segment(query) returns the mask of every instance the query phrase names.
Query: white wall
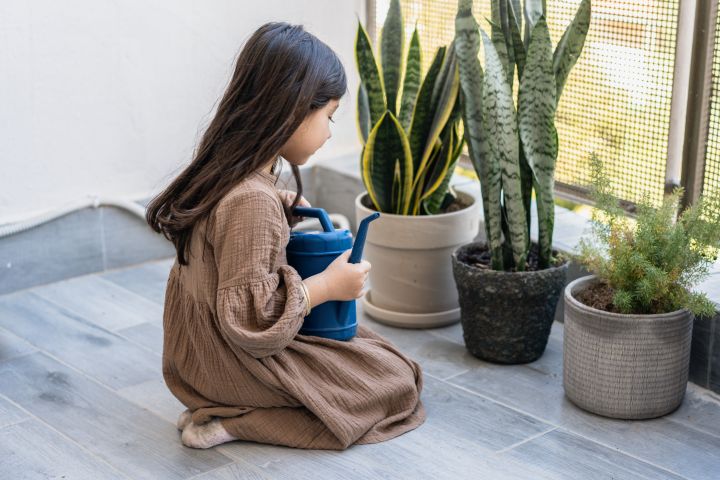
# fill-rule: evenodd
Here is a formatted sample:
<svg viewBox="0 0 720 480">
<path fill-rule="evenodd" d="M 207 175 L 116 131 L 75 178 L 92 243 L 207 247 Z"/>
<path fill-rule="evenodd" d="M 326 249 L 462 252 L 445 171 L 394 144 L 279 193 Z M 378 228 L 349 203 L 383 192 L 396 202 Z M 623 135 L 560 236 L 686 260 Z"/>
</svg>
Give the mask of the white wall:
<svg viewBox="0 0 720 480">
<path fill-rule="evenodd" d="M 339 54 L 348 74 L 349 92 L 340 104 L 332 137 L 311 161 L 328 160 L 360 149 L 354 116 L 357 75 L 353 52 L 357 18 L 365 21 L 365 0 L 124 0 L 120 2 L 108 0 L 20 0 L 0 3 L 0 224 L 17 221 L 95 195 L 139 200 L 158 192 L 187 164 L 231 76 L 233 64 L 243 43 L 256 28 L 267 21 L 279 20 L 299 24 L 331 46 Z"/>
</svg>

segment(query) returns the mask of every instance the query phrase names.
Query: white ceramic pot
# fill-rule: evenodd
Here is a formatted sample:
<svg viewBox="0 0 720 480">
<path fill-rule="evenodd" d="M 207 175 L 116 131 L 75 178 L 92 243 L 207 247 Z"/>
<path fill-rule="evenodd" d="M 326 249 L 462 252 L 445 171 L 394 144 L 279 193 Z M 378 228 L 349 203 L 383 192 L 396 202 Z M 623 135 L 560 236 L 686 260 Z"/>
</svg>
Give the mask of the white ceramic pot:
<svg viewBox="0 0 720 480">
<path fill-rule="evenodd" d="M 363 298 L 362 304 L 365 312 L 380 322 L 405 328 L 426 328 L 446 325 L 460 321 L 460 311 L 457 290 L 452 270 L 451 255 L 457 247 L 473 240 L 478 235 L 482 203 L 471 194 L 458 189 L 456 194 L 472 205 L 461 210 L 437 215 L 410 216 L 384 213 L 370 224 L 365 244 L 363 257 L 372 264 L 369 276 L 370 289 Z M 369 201 L 366 191 L 355 198 L 356 224 L 376 211 L 368 207 Z"/>
</svg>

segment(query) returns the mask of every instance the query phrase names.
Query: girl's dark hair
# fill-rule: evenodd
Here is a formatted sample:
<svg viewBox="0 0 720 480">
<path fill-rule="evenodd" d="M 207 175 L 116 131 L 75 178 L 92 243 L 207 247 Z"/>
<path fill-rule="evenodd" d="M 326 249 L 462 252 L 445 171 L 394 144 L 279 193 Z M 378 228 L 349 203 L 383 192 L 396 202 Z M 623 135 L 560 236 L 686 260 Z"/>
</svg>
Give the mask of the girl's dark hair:
<svg viewBox="0 0 720 480">
<path fill-rule="evenodd" d="M 345 71 L 338 57 L 327 45 L 305 30 L 302 25 L 293 25 L 282 22 L 271 22 L 260 27 L 247 41 L 237 59 L 233 76 L 219 104 L 215 115 L 204 134 L 191 162 L 168 187 L 153 199 L 147 207 L 146 220 L 154 231 L 161 233 L 174 243 L 180 265 L 188 265 L 186 254 L 190 251 L 190 240 L 195 224 L 209 213 L 226 194 L 242 180 L 278 156 L 280 150 L 302 122 L 312 111 L 321 108 L 334 99 L 340 99 L 347 90 Z M 291 211 L 299 202 L 303 190 L 298 166 L 291 165 L 297 188 L 297 195 L 292 205 L 284 207 L 287 223 L 293 227 Z"/>
</svg>

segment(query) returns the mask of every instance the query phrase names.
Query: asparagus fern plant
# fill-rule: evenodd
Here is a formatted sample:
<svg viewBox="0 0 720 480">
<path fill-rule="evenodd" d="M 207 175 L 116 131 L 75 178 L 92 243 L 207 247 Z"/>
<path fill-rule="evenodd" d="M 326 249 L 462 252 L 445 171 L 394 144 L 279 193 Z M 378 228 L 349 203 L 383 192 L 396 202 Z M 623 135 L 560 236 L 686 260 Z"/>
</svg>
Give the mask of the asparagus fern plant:
<svg viewBox="0 0 720 480">
<path fill-rule="evenodd" d="M 487 242 L 492 256 L 492 268 L 496 270 L 523 271 L 530 251 L 531 201 L 533 190 L 536 198 L 538 225 L 539 270 L 552 265 L 552 238 L 554 222 L 554 172 L 558 149 L 558 138 L 554 123 L 556 107 L 570 71 L 580 56 L 589 27 L 591 11 L 591 0 L 582 0 L 574 18 L 553 50 L 545 15 L 545 0 L 524 0 L 524 13 L 520 12 L 520 0 L 491 0 L 490 37 L 480 28 L 472 14 L 472 0 L 459 0 L 454 43 L 458 60 L 463 121 L 470 157 L 480 180 Z M 478 57 L 481 39 L 485 55 L 485 72 L 481 67 Z M 519 82 L 517 100 L 513 94 L 513 84 L 516 71 Z M 521 35 L 521 22 L 524 18 L 524 40 Z"/>
<path fill-rule="evenodd" d="M 612 304 L 615 310 L 622 313 L 645 314 L 665 313 L 686 308 L 696 315 L 710 316 L 715 314 L 715 307 L 703 293 L 690 291 L 692 287 L 707 277 L 720 249 L 720 191 L 706 195 L 678 215 L 678 207 L 684 192 L 680 187 L 666 196 L 660 206 L 656 208 L 646 196 L 638 206 L 637 219 L 633 221 L 626 217 L 613 192 L 600 160 L 594 154 L 591 159 L 592 197 L 595 203 L 591 226 L 591 235 L 581 238 L 576 259 L 613 290 Z"/>
<path fill-rule="evenodd" d="M 381 66 L 378 63 L 366 30 L 359 22 L 355 46 L 356 59 L 361 83 L 359 87 L 357 111 L 360 135 L 363 145 L 361 160 L 362 179 L 373 205 L 378 211 L 404 215 L 430 215 L 438 213 L 456 197 L 449 187 L 449 182 L 465 141 L 459 132 L 461 112 L 458 100 L 459 76 L 453 46 L 439 48 L 423 79 L 421 69 L 421 50 L 417 27 L 413 32 L 406 56 L 404 57 L 404 29 L 399 0 L 391 0 L 381 36 Z"/>
</svg>

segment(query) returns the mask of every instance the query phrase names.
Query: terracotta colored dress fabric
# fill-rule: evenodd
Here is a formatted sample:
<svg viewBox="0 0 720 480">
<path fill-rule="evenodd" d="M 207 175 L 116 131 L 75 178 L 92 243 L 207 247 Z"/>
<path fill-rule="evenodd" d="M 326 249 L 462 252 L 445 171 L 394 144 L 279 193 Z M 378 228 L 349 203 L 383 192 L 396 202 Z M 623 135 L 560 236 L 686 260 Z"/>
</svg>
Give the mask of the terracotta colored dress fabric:
<svg viewBox="0 0 720 480">
<path fill-rule="evenodd" d="M 164 309 L 163 375 L 168 388 L 192 413 L 193 423 L 203 424 L 218 416 L 226 431 L 238 439 L 300 448 L 342 450 L 354 444 L 376 443 L 393 438 L 417 427 L 424 422 L 426 414 L 420 398 L 423 381 L 421 367 L 402 353 L 389 341 L 360 324 L 356 338 L 346 342 L 298 334 L 306 307 L 298 272 L 287 264 L 285 251 L 290 233 L 275 184 L 277 176 L 267 172 L 255 172 L 237 186 L 222 199 L 208 217 L 194 229 L 188 266 L 180 266 L 176 259 L 168 278 Z"/>
</svg>

